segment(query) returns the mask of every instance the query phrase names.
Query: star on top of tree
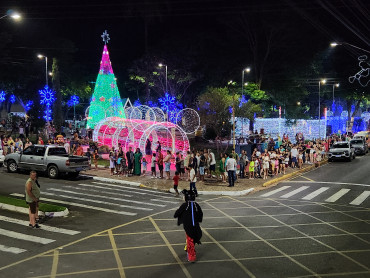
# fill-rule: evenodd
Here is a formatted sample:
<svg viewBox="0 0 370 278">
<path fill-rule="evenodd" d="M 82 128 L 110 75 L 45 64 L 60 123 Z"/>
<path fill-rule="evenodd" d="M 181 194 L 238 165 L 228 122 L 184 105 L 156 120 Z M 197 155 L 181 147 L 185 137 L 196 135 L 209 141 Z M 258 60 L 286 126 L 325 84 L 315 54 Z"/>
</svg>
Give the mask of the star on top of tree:
<svg viewBox="0 0 370 278">
<path fill-rule="evenodd" d="M 108 32 L 107 34 L 107 30 L 105 30 L 103 34 L 101 36 L 105 44 L 107 44 L 109 42 L 110 38 Z"/>
</svg>

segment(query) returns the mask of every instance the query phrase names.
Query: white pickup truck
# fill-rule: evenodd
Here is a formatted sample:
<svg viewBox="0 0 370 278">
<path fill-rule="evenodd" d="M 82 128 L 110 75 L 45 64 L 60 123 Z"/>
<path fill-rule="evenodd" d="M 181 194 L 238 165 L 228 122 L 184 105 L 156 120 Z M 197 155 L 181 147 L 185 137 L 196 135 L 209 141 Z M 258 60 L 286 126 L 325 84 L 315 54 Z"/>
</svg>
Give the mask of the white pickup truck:
<svg viewBox="0 0 370 278">
<path fill-rule="evenodd" d="M 41 172 L 46 172 L 50 178 L 57 178 L 60 173 L 68 173 L 73 176 L 78 176 L 79 172 L 85 170 L 89 169 L 89 159 L 85 156 L 69 156 L 64 147 L 53 145 L 31 145 L 23 151 L 19 153 L 14 153 L 6 155 L 4 163 L 9 172 L 16 172 L 19 170 L 33 170 Z"/>
</svg>

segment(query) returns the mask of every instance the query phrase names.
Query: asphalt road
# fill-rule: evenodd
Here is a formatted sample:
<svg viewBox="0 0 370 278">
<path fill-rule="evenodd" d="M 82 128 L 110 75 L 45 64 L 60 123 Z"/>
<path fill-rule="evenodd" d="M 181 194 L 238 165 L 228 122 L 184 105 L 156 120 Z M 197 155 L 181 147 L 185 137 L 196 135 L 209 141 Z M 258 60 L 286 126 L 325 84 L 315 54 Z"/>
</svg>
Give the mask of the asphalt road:
<svg viewBox="0 0 370 278">
<path fill-rule="evenodd" d="M 370 277 L 370 197 L 366 197 L 370 185 L 368 174 L 370 155 L 348 162 L 331 163 L 297 178 L 252 195 L 241 197 L 211 196 L 200 196 L 198 200 L 204 212 L 202 245 L 197 246 L 197 263 L 186 263 L 186 254 L 183 250 L 184 244 L 184 233 L 182 227 L 177 227 L 172 215 L 181 202 L 171 194 L 127 186 L 97 183 L 91 180 L 52 180 L 40 177 L 44 197 L 61 203 L 66 202 L 71 212 L 69 217 L 48 219 L 43 225 L 80 233 L 72 235 L 44 230 L 31 230 L 26 227 L 3 220 L 8 218 L 27 220 L 27 216 L 0 210 L 0 229 L 37 236 L 55 241 L 45 244 L 25 241 L 0 234 L 0 244 L 26 250 L 18 254 L 0 251 L 0 277 L 120 277 L 313 277 Z M 27 174 L 16 174 L 0 173 L 0 194 L 22 194 Z M 133 206 L 149 209 L 144 211 L 133 208 Z M 118 213 L 135 213 L 130 216 Z"/>
</svg>

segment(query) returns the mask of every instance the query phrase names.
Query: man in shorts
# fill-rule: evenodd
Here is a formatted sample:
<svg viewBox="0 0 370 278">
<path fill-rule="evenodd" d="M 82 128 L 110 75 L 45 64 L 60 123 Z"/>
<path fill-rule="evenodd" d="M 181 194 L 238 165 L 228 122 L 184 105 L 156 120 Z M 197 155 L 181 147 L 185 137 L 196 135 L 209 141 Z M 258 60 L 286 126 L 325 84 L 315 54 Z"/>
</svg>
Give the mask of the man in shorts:
<svg viewBox="0 0 370 278">
<path fill-rule="evenodd" d="M 25 187 L 25 191 L 26 201 L 29 206 L 29 222 L 30 220 L 29 226 L 32 228 L 40 228 L 40 226 L 36 222 L 36 218 L 39 218 L 36 214 L 38 210 L 38 204 L 40 196 L 40 189 L 36 183 L 37 175 L 36 171 L 31 171 L 30 173 L 30 177 L 26 182 Z"/>
</svg>

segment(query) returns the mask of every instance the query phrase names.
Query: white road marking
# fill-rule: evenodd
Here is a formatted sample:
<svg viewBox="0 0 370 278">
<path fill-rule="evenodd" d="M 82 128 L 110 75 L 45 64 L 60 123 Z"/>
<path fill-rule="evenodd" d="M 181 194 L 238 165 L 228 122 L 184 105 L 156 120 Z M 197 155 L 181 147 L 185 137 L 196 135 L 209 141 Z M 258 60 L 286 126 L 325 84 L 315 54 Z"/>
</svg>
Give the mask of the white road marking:
<svg viewBox="0 0 370 278">
<path fill-rule="evenodd" d="M 82 193 L 60 189 L 53 188 L 49 188 L 48 191 L 55 191 L 59 192 L 72 194 L 79 195 L 87 196 L 95 198 L 99 198 L 113 200 L 123 202 L 133 203 L 142 205 L 157 206 L 161 207 L 165 207 L 165 205 L 153 204 L 145 202 L 130 200 L 126 199 L 118 198 L 111 197 L 98 195 L 94 194 Z M 117 205 L 124 207 L 138 209 L 142 209 L 142 207 L 129 206 L 125 205 L 118 204 L 112 203 L 107 203 Z M 86 200 L 90 200 L 88 199 L 83 199 Z M 93 200 L 91 201 L 95 201 L 97 200 Z"/>
<path fill-rule="evenodd" d="M 329 202 L 335 202 L 344 195 L 350 191 L 350 189 L 342 189 L 340 190 L 324 201 Z"/>
<path fill-rule="evenodd" d="M 289 181 L 283 181 L 283 183 L 301 183 L 299 184 L 305 183 L 309 183 L 326 184 L 332 184 L 341 185 L 345 185 L 356 186 L 354 185 L 361 186 L 370 187 L 370 184 L 363 184 L 351 183 L 333 182 L 315 181 L 295 181 L 291 180 Z M 328 165 L 327 163 L 326 165 Z"/>
<path fill-rule="evenodd" d="M 0 228 L 0 233 L 1 235 L 17 239 L 34 242 L 35 243 L 48 244 L 55 241 L 55 240 L 29 235 L 16 232 L 3 229 Z M 30 227 L 29 229 L 31 229 Z M 42 230 L 42 227 L 41 228 Z"/>
<path fill-rule="evenodd" d="M 290 192 L 280 197 L 281 198 L 288 198 L 295 195 L 296 194 L 302 191 L 307 189 L 308 188 L 310 187 L 308 186 L 303 186 L 299 188 L 297 188 L 297 189 Z"/>
<path fill-rule="evenodd" d="M 15 254 L 19 254 L 23 252 L 27 251 L 27 250 L 14 247 L 10 247 L 3 245 L 0 244 L 0 251 L 7 252 Z"/>
<path fill-rule="evenodd" d="M 146 189 L 140 188 L 135 188 L 127 186 L 120 185 L 114 184 L 105 183 L 97 182 L 92 182 L 95 184 L 100 184 L 105 186 L 105 188 L 109 187 L 120 188 L 120 189 L 124 188 L 128 189 L 125 191 L 129 190 L 130 193 L 134 194 L 149 195 L 153 195 L 157 197 L 167 198 L 173 198 L 172 194 L 171 197 L 169 196 L 162 196 L 167 193 L 161 192 L 157 192 L 153 190 Z"/>
<path fill-rule="evenodd" d="M 304 200 L 310 200 L 314 198 L 320 194 L 324 192 L 330 188 L 328 187 L 322 187 L 318 189 L 302 198 Z"/>
<path fill-rule="evenodd" d="M 135 213 L 130 213 L 122 211 L 113 210 L 99 207 L 82 204 L 73 202 L 71 202 L 64 200 L 59 200 L 46 198 L 42 197 L 40 202 L 45 201 L 67 205 L 69 205 L 79 207 L 95 210 L 112 213 L 126 215 L 133 216 L 138 215 Z M 24 198 L 24 194 L 12 193 L 11 196 L 22 197 Z M 50 194 L 47 195 L 57 196 L 58 195 L 48 193 Z"/>
<path fill-rule="evenodd" d="M 105 194 L 110 195 L 118 196 L 117 192 L 107 192 L 106 187 L 100 187 L 89 185 L 80 184 L 78 185 L 86 186 L 90 186 L 91 188 L 83 188 L 74 186 L 67 186 L 69 185 L 62 187 L 65 188 L 77 189 L 79 190 L 92 192 L 101 193 Z M 126 197 L 133 197 L 133 195 L 131 195 L 120 193 L 119 196 Z M 104 190 L 100 190 L 92 189 L 92 188 L 99 188 Z"/>
<path fill-rule="evenodd" d="M 75 235 L 80 233 L 81 232 L 67 229 L 53 227 L 42 224 L 42 229 L 47 231 L 52 232 L 66 234 L 71 235 Z M 22 220 L 8 217 L 4 216 L 0 216 L 0 221 L 3 221 L 15 224 L 23 225 L 24 226 L 28 226 L 29 222 L 27 221 Z"/>
<path fill-rule="evenodd" d="M 360 194 L 357 198 L 350 203 L 352 205 L 359 205 L 365 201 L 368 196 L 369 198 L 370 194 L 370 191 L 364 191 L 364 192 Z"/>
<path fill-rule="evenodd" d="M 178 202 L 170 201 L 166 200 L 156 199 L 151 199 L 151 201 L 162 202 L 176 204 L 180 203 Z"/>
<path fill-rule="evenodd" d="M 269 192 L 262 195 L 260 196 L 263 197 L 268 197 L 274 194 L 284 190 L 288 188 L 290 188 L 290 186 L 284 186 L 282 187 L 277 189 Z"/>
</svg>

